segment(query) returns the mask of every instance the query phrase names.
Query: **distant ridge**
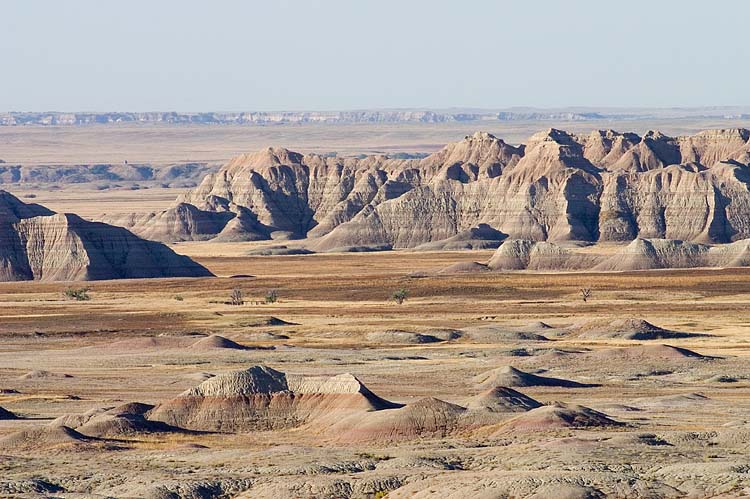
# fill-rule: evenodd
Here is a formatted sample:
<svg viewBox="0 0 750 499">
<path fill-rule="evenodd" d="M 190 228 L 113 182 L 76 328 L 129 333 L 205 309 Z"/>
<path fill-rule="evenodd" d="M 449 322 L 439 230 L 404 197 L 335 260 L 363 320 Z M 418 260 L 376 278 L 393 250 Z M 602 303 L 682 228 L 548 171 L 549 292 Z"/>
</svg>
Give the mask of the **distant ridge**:
<svg viewBox="0 0 750 499">
<path fill-rule="evenodd" d="M 654 119 L 660 117 L 675 119 L 683 118 L 750 119 L 750 108 L 737 107 L 713 108 L 642 109 L 607 109 L 574 108 L 552 109 L 516 108 L 495 110 L 491 109 L 382 109 L 339 111 L 248 111 L 226 112 L 43 112 L 0 112 L 0 126 L 38 125 L 43 126 L 82 126 L 124 123 L 201 124 L 214 125 L 239 124 L 248 125 L 291 124 L 402 123 L 433 123 L 487 121 L 577 121 Z"/>
</svg>

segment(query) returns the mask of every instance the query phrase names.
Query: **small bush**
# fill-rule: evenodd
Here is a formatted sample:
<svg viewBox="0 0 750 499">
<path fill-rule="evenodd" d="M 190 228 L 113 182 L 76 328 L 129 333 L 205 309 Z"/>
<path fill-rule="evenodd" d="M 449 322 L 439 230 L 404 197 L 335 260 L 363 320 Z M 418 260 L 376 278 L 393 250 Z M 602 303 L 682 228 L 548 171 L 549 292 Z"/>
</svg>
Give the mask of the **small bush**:
<svg viewBox="0 0 750 499">
<path fill-rule="evenodd" d="M 401 304 L 408 298 L 408 290 L 401 288 L 393 293 L 391 296 L 391 299 L 400 305 Z"/>
<path fill-rule="evenodd" d="M 175 295 L 174 298 L 176 301 L 180 301 L 180 302 L 184 300 L 184 299 L 181 295 L 177 294 L 179 295 Z"/>
<path fill-rule="evenodd" d="M 89 288 L 68 288 L 62 292 L 66 299 L 78 301 L 87 301 L 91 299 L 89 293 L 88 295 Z"/>
<path fill-rule="evenodd" d="M 244 304 L 244 298 L 242 290 L 238 289 L 233 289 L 230 295 L 230 302 L 229 302 L 231 305 L 240 306 Z"/>
<path fill-rule="evenodd" d="M 276 303 L 278 300 L 278 292 L 275 290 L 270 290 L 265 296 L 265 303 L 269 304 Z"/>
</svg>

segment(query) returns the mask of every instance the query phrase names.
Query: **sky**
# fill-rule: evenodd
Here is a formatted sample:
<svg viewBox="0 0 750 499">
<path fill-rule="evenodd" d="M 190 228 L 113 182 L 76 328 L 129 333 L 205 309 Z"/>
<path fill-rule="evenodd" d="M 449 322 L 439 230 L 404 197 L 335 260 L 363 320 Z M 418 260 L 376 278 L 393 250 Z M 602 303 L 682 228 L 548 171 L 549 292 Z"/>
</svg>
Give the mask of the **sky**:
<svg viewBox="0 0 750 499">
<path fill-rule="evenodd" d="M 625 2 L 594 0 L 452 0 L 126 0 L 0 0 L 0 111 L 166 111 L 339 110 L 385 108 L 505 108 L 519 106 L 544 107 L 673 107 L 750 105 L 750 38 L 748 34 L 750 2 L 743 0 L 632 0 Z"/>
</svg>

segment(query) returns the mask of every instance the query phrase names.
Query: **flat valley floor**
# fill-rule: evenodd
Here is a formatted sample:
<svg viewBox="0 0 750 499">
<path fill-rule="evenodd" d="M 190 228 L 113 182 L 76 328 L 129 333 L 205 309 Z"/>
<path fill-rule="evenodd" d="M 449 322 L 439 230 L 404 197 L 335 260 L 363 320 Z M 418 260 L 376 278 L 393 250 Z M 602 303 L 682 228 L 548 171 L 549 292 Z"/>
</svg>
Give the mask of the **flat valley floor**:
<svg viewBox="0 0 750 499">
<path fill-rule="evenodd" d="M 2 283 L 0 291 L 0 405 L 22 417 L 0 422 L 0 439 L 20 430 L 46 425 L 59 416 L 135 402 L 158 404 L 197 384 L 207 376 L 262 364 L 287 373 L 310 375 L 353 374 L 379 396 L 404 404 L 431 397 L 460 405 L 482 391 L 476 376 L 508 365 L 525 372 L 599 385 L 591 387 L 528 386 L 515 388 L 542 403 L 581 404 L 626 425 L 613 427 L 573 428 L 540 422 L 530 431 L 518 425 L 490 434 L 479 429 L 404 440 L 347 443 L 303 429 L 233 433 L 160 433 L 125 435 L 101 445 L 71 445 L 51 440 L 46 444 L 3 446 L 0 450 L 0 497 L 385 497 L 602 497 L 742 497 L 750 493 L 750 326 L 750 269 L 584 274 L 481 273 L 444 275 L 434 271 L 458 261 L 489 259 L 491 252 L 392 252 L 361 254 L 255 257 L 242 256 L 241 245 L 190 244 L 174 246 L 210 268 L 220 278 L 89 282 L 90 301 L 64 300 L 65 283 Z M 625 318 L 643 319 L 666 329 L 702 335 L 658 340 L 599 338 L 578 334 L 588 325 Z M 208 334 L 219 334 L 243 345 L 274 349 L 190 349 L 189 345 Z M 406 340 L 398 331 L 444 338 L 429 344 Z M 226 304 L 232 289 L 242 289 L 246 303 L 240 307 Z M 700 353 L 697 358 L 650 346 L 666 344 Z M 401 306 L 388 299 L 395 290 L 404 288 L 409 296 Z M 261 303 L 269 290 L 278 291 L 277 303 Z M 584 303 L 579 289 L 591 288 L 591 297 Z M 464 331 L 464 335 L 445 335 L 445 331 Z"/>
</svg>

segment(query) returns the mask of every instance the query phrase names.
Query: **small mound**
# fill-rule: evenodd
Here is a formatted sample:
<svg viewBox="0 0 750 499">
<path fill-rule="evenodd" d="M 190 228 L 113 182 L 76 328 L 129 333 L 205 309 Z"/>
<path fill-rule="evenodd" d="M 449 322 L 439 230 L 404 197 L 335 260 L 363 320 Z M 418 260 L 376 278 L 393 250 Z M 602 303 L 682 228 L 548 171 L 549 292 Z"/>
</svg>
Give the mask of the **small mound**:
<svg viewBox="0 0 750 499">
<path fill-rule="evenodd" d="M 501 434 L 513 431 L 525 432 L 530 431 L 540 431 L 565 428 L 587 428 L 621 426 L 625 425 L 610 418 L 605 414 L 580 405 L 556 403 L 552 405 L 544 406 L 531 410 L 512 419 L 502 424 L 497 433 Z"/>
<path fill-rule="evenodd" d="M 247 340 L 254 341 L 273 341 L 286 340 L 290 338 L 287 335 L 268 332 L 257 332 L 259 333 L 248 334 L 246 337 Z"/>
<path fill-rule="evenodd" d="M 0 448 L 9 450 L 47 448 L 74 445 L 90 441 L 91 439 L 69 427 L 58 425 L 50 425 L 52 426 L 37 427 L 19 431 L 0 439 Z"/>
<path fill-rule="evenodd" d="M 627 318 L 625 319 L 618 319 L 609 322 L 600 320 L 594 320 L 573 328 L 573 333 L 582 338 L 603 339 L 623 339 L 644 341 L 662 339 L 686 338 L 690 337 L 705 336 L 701 334 L 681 332 L 668 330 L 652 324 L 645 320 L 637 318 Z"/>
<path fill-rule="evenodd" d="M 55 379 L 72 378 L 72 376 L 68 374 L 60 373 L 56 373 L 44 370 L 34 370 L 22 375 L 17 379 L 24 380 L 51 379 Z"/>
<path fill-rule="evenodd" d="M 548 338 L 535 332 L 519 330 L 497 325 L 485 325 L 466 328 L 462 329 L 463 335 L 472 341 L 482 343 L 499 343 L 525 341 L 548 341 Z"/>
<path fill-rule="evenodd" d="M 434 336 L 406 331 L 396 330 L 387 330 L 385 331 L 368 333 L 366 336 L 366 340 L 371 343 L 388 344 L 419 344 L 434 343 L 442 341 L 442 340 Z"/>
<path fill-rule="evenodd" d="M 441 274 L 446 274 L 469 273 L 486 272 L 490 270 L 487 265 L 476 262 L 459 262 L 448 266 L 441 269 L 436 273 Z"/>
<path fill-rule="evenodd" d="M 248 348 L 222 336 L 218 335 L 213 335 L 200 339 L 191 345 L 189 348 L 193 350 L 205 351 L 206 350 L 222 349 L 245 350 Z"/>
<path fill-rule="evenodd" d="M 700 393 L 694 393 L 679 394 L 637 399 L 635 402 L 639 405 L 657 408 L 661 407 L 666 408 L 692 406 L 696 404 L 710 402 L 710 398 Z"/>
<path fill-rule="evenodd" d="M 710 247 L 703 245 L 678 240 L 664 239 L 646 239 L 638 238 L 613 255 L 596 265 L 593 269 L 599 271 L 626 271 L 674 268 L 704 267 L 709 265 L 708 257 Z"/>
<path fill-rule="evenodd" d="M 625 360 L 629 361 L 654 359 L 659 360 L 711 359 L 689 349 L 661 344 L 657 345 L 643 345 L 628 347 L 608 349 L 594 352 L 588 355 L 604 360 Z"/>
<path fill-rule="evenodd" d="M 541 403 L 517 391 L 507 387 L 497 386 L 481 393 L 467 400 L 464 405 L 469 409 L 476 410 L 486 410 L 492 412 L 523 412 L 543 406 Z"/>
<path fill-rule="evenodd" d="M 595 384 L 587 384 L 559 378 L 541 376 L 519 370 L 510 366 L 504 366 L 486 372 L 474 377 L 474 382 L 481 388 L 490 388 L 498 386 L 513 387 L 525 387 L 538 386 L 561 387 L 578 388 L 600 386 Z"/>
<path fill-rule="evenodd" d="M 326 253 L 357 253 L 374 252 L 389 251 L 393 249 L 392 245 L 388 244 L 374 244 L 370 245 L 359 245 L 341 246 L 323 250 Z"/>
<path fill-rule="evenodd" d="M 18 419 L 18 416 L 12 412 L 2 407 L 0 407 L 0 420 L 11 420 Z"/>
<path fill-rule="evenodd" d="M 185 431 L 160 421 L 153 421 L 149 420 L 142 414 L 124 413 L 113 410 L 92 418 L 84 424 L 76 428 L 76 431 L 84 435 L 94 437 L 120 437 L 138 434 L 161 433 L 176 433 Z"/>
<path fill-rule="evenodd" d="M 547 330 L 554 329 L 553 327 L 542 321 L 533 321 L 522 328 L 531 331 L 542 331 Z"/>
<path fill-rule="evenodd" d="M 452 329 L 448 328 L 437 328 L 435 329 L 430 329 L 422 332 L 422 334 L 432 336 L 442 341 L 446 341 L 455 340 L 463 337 L 463 333 L 459 330 Z"/>
<path fill-rule="evenodd" d="M 131 402 L 112 408 L 95 408 L 81 414 L 64 415 L 54 420 L 50 426 L 70 428 L 85 436 L 94 437 L 118 437 L 141 433 L 173 432 L 180 431 L 180 429 L 169 426 L 161 422 L 148 421 L 145 417 L 154 406 L 150 404 Z"/>
<path fill-rule="evenodd" d="M 108 411 L 112 414 L 125 415 L 145 415 L 149 411 L 154 408 L 154 405 L 145 403 L 137 402 L 129 402 L 116 407 Z"/>
<path fill-rule="evenodd" d="M 428 437 L 439 438 L 448 436 L 459 428 L 459 420 L 468 409 L 434 398 L 425 398 L 396 409 L 382 410 L 354 416 L 335 425 L 331 429 L 336 438 L 344 442 L 385 441 L 394 441 Z"/>
<path fill-rule="evenodd" d="M 271 316 L 267 317 L 255 318 L 251 320 L 242 322 L 237 325 L 243 327 L 260 327 L 283 326 L 287 326 L 298 325 L 300 324 L 285 321 L 281 319 Z"/>
<path fill-rule="evenodd" d="M 51 426 L 61 426 L 73 429 L 77 428 L 85 424 L 93 418 L 103 414 L 112 409 L 111 407 L 107 407 L 103 408 L 93 408 L 83 413 L 75 414 L 65 414 L 57 418 L 50 423 Z"/>
<path fill-rule="evenodd" d="M 302 255 L 314 254 L 315 252 L 306 248 L 294 247 L 289 247 L 285 245 L 278 245 L 269 247 L 251 250 L 246 253 L 247 256 L 279 256 Z"/>
</svg>

